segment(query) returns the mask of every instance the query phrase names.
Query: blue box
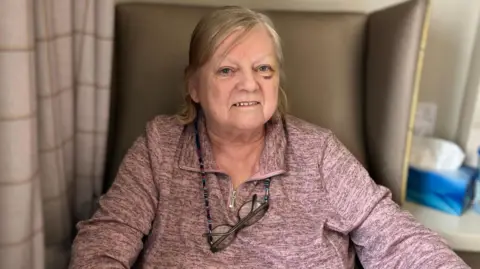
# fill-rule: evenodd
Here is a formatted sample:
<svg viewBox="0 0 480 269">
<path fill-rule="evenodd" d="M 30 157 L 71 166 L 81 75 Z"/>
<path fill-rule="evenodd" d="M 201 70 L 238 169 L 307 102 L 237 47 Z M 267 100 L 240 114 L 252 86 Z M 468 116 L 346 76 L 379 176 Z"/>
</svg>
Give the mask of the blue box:
<svg viewBox="0 0 480 269">
<path fill-rule="evenodd" d="M 454 215 L 460 216 L 470 205 L 473 197 L 474 181 L 477 174 L 477 170 L 471 167 L 463 166 L 457 170 L 451 171 L 438 171 L 424 170 L 412 167 L 409 168 L 407 187 L 407 200 L 417 203 Z"/>
</svg>

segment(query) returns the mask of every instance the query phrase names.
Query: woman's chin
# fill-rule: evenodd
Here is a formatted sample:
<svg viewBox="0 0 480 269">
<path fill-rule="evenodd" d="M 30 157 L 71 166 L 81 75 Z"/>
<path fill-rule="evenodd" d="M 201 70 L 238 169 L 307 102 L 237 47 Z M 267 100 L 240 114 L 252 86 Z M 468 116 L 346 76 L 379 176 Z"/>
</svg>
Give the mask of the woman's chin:
<svg viewBox="0 0 480 269">
<path fill-rule="evenodd" d="M 263 126 L 267 120 L 265 120 L 263 115 L 260 117 L 236 117 L 232 122 L 231 126 L 236 129 L 245 131 L 249 130 L 253 131 L 263 127 Z"/>
<path fill-rule="evenodd" d="M 228 120 L 228 124 L 232 128 L 242 131 L 252 130 L 253 131 L 257 130 L 263 127 L 266 122 L 270 119 L 271 115 L 267 118 L 270 113 L 265 113 L 264 109 L 254 109 L 248 108 L 244 110 L 242 109 L 234 110 L 229 111 Z"/>
</svg>

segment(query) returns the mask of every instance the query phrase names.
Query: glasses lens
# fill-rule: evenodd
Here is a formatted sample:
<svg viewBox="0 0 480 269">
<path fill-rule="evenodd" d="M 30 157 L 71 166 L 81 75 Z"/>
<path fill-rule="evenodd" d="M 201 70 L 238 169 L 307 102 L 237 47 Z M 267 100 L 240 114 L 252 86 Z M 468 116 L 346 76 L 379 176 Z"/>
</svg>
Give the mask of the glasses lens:
<svg viewBox="0 0 480 269">
<path fill-rule="evenodd" d="M 213 235 L 212 237 L 213 241 L 212 243 L 215 248 L 219 250 L 221 250 L 225 248 L 229 245 L 231 244 L 235 237 L 235 233 L 230 233 L 232 234 L 224 235 Z M 212 234 L 224 234 L 228 232 L 232 227 L 231 227 L 227 225 L 220 225 L 222 226 L 218 226 L 213 229 Z"/>
<path fill-rule="evenodd" d="M 268 208 L 268 204 L 261 203 L 257 201 L 253 203 L 252 207 L 252 202 L 248 202 L 246 203 L 239 209 L 238 214 L 239 219 L 243 219 L 247 217 L 251 213 L 255 212 L 254 215 L 249 216 L 249 218 L 244 224 L 245 226 L 249 226 L 259 221 L 265 214 Z"/>
</svg>

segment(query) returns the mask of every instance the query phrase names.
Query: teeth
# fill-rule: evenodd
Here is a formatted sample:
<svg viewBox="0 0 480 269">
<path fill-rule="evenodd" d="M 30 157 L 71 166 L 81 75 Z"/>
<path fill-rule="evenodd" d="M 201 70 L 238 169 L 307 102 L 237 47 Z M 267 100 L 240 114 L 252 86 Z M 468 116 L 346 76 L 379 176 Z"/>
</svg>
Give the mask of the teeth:
<svg viewBox="0 0 480 269">
<path fill-rule="evenodd" d="M 235 103 L 234 106 L 250 106 L 259 104 L 260 103 L 255 101 L 253 102 L 243 102 Z"/>
</svg>

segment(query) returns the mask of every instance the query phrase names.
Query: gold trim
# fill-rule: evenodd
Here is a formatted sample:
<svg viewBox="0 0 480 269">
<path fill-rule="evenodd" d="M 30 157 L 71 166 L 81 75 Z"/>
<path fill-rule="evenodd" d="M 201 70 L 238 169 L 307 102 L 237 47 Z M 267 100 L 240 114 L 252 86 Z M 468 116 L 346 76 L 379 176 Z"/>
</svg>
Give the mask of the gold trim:
<svg viewBox="0 0 480 269">
<path fill-rule="evenodd" d="M 407 130 L 405 151 L 404 158 L 402 177 L 401 194 L 401 204 L 405 203 L 406 196 L 406 192 L 408 176 L 409 159 L 411 150 L 411 146 L 413 135 L 413 130 L 415 121 L 415 117 L 417 106 L 421 80 L 424 63 L 425 50 L 427 42 L 429 29 L 430 25 L 431 9 L 431 0 L 427 0 L 425 14 L 423 23 L 422 32 L 416 67 L 414 82 L 414 87 L 411 102 L 410 117 Z"/>
</svg>

